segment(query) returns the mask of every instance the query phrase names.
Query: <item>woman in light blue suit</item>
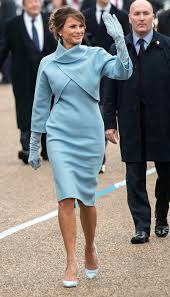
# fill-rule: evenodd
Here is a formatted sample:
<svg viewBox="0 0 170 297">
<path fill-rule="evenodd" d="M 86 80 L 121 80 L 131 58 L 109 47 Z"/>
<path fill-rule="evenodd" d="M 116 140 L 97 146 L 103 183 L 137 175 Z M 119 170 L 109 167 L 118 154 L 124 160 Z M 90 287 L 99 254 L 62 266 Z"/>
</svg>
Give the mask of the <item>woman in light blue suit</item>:
<svg viewBox="0 0 170 297">
<path fill-rule="evenodd" d="M 58 217 L 67 255 L 67 267 L 65 273 L 63 284 L 67 287 L 77 286 L 78 282 L 77 271 L 77 265 L 75 248 L 76 240 L 76 223 L 74 207 L 76 199 L 80 207 L 80 217 L 85 239 L 85 273 L 86 277 L 91 279 L 95 277 L 99 267 L 94 239 L 96 224 L 95 192 L 97 184 L 96 179 L 102 164 L 105 147 L 104 127 L 98 104 L 99 98 L 99 87 L 101 77 L 105 75 L 111 78 L 123 80 L 129 78 L 132 73 L 132 64 L 127 51 L 121 26 L 115 16 L 105 14 L 103 17 L 108 33 L 114 38 L 117 49 L 117 56 L 112 56 L 103 49 L 98 47 L 92 47 L 82 46 L 81 44 L 85 31 L 85 22 L 84 17 L 81 13 L 70 7 L 66 6 L 54 12 L 50 18 L 50 29 L 59 41 L 56 51 L 50 55 L 42 59 L 38 71 L 32 115 L 32 120 L 29 162 L 34 169 L 40 167 L 41 162 L 39 153 L 41 134 L 47 132 L 47 147 L 49 159 L 51 164 L 54 177 L 59 205 Z M 53 109 L 50 111 L 51 97 L 53 93 L 55 95 Z"/>
</svg>

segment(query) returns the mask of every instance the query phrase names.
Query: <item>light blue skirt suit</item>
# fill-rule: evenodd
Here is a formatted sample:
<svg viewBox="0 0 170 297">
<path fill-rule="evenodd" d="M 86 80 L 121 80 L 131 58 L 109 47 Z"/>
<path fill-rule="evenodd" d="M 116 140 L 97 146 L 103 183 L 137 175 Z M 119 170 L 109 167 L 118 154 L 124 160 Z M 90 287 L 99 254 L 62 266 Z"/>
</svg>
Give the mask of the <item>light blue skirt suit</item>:
<svg viewBox="0 0 170 297">
<path fill-rule="evenodd" d="M 95 192 L 97 185 L 97 176 L 102 164 L 105 147 L 104 127 L 98 104 L 99 98 L 99 90 L 100 80 L 103 75 L 116 79 L 128 79 L 132 72 L 132 65 L 131 60 L 125 65 L 115 56 L 111 56 L 102 48 L 77 45 L 70 49 L 65 49 L 59 41 L 57 49 L 54 53 L 42 59 L 39 68 L 36 85 L 34 102 L 33 106 L 31 131 L 43 133 L 47 132 L 47 147 L 49 159 L 51 164 L 56 187 L 58 201 L 68 198 L 74 198 L 80 200 L 87 206 L 93 206 L 95 203 Z M 52 110 L 50 112 L 51 99 L 52 93 L 55 97 Z"/>
</svg>

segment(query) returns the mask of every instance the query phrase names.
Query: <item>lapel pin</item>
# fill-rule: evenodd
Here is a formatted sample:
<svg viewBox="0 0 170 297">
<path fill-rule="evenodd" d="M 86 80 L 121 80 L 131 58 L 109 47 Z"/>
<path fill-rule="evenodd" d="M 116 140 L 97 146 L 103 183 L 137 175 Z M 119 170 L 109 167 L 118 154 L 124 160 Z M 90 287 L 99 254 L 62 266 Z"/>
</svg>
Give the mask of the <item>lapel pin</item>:
<svg viewBox="0 0 170 297">
<path fill-rule="evenodd" d="M 161 43 L 158 41 L 156 41 L 156 44 L 159 45 Z"/>
</svg>

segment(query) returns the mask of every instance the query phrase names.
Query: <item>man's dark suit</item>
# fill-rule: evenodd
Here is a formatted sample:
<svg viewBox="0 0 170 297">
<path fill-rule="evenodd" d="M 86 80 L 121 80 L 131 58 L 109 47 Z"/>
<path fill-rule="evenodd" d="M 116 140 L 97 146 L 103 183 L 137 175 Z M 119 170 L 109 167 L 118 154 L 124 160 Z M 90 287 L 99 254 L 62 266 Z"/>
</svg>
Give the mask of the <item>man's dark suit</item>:
<svg viewBox="0 0 170 297">
<path fill-rule="evenodd" d="M 156 190 L 156 195 L 157 199 L 156 210 L 157 220 L 159 219 L 163 224 L 167 224 L 167 214 L 169 206 L 170 192 L 170 99 L 170 39 L 158 33 L 154 32 L 153 38 L 146 50 L 143 59 L 143 76 L 142 80 L 144 93 L 142 98 L 138 92 L 139 80 L 139 63 L 135 47 L 134 47 L 131 33 L 127 36 L 126 41 L 129 54 L 133 63 L 134 68 L 133 73 L 129 80 L 125 81 L 116 81 L 108 79 L 105 82 L 104 115 L 105 129 L 117 129 L 117 117 L 119 127 L 122 161 L 126 162 L 127 174 L 127 180 L 128 202 L 135 224 L 136 230 L 144 231 L 150 234 L 151 211 L 146 190 L 146 161 L 154 161 L 158 175 Z M 115 54 L 115 49 L 113 45 L 112 54 Z"/>
<path fill-rule="evenodd" d="M 159 32 L 168 36 L 170 36 L 170 9 L 167 9 L 169 10 L 163 12 L 158 15 L 158 32 Z"/>
<path fill-rule="evenodd" d="M 24 21 L 23 15 L 16 17 L 7 24 L 5 38 L 1 39 L 0 46 L 0 65 L 1 65 L 10 51 L 12 55 L 12 82 L 13 90 L 16 102 L 16 111 L 18 128 L 22 131 L 30 132 L 31 122 L 32 107 L 34 95 L 34 91 L 38 67 L 41 59 L 55 50 L 56 46 L 56 42 L 53 37 L 50 33 L 48 29 L 48 18 L 46 15 L 42 15 L 43 20 L 44 34 L 44 47 L 42 51 L 37 50 L 33 42 L 30 38 L 27 32 Z M 29 146 L 29 139 L 27 139 L 25 146 Z M 23 147 L 24 150 L 28 150 L 29 147 Z M 23 146 L 22 139 L 21 141 Z"/>
</svg>

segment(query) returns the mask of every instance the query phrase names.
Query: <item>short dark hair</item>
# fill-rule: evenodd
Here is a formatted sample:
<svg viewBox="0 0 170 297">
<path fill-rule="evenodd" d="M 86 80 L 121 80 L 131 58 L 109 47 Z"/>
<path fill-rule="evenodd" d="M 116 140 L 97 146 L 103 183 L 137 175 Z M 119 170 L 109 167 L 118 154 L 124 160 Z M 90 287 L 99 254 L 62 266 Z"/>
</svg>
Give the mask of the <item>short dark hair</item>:
<svg viewBox="0 0 170 297">
<path fill-rule="evenodd" d="M 52 32 L 55 38 L 58 39 L 60 38 L 59 33 L 58 35 L 59 32 L 63 27 L 66 21 L 69 17 L 72 17 L 79 21 L 80 21 L 81 25 L 82 23 L 85 27 L 85 18 L 83 14 L 79 11 L 69 6 L 63 6 L 52 13 L 49 20 L 49 28 L 50 32 Z"/>
</svg>

